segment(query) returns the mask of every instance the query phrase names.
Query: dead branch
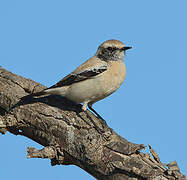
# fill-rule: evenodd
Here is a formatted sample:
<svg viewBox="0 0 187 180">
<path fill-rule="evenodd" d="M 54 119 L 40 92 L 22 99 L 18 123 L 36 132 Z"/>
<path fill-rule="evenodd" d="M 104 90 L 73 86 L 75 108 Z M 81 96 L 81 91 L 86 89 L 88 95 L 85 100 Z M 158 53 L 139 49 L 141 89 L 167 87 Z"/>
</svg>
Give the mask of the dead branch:
<svg viewBox="0 0 187 180">
<path fill-rule="evenodd" d="M 37 150 L 34 148 L 29 147 L 27 158 L 47 158 L 51 159 L 51 164 L 55 165 L 59 164 L 63 165 L 72 164 L 76 165 L 83 169 L 99 180 L 134 180 L 139 179 L 160 180 L 175 179 L 186 180 L 185 176 L 181 174 L 176 162 L 172 162 L 167 165 L 163 164 L 160 160 L 157 153 L 150 147 L 151 155 L 140 152 L 140 150 L 144 148 L 144 145 L 132 143 L 121 137 L 108 127 L 106 123 L 94 116 L 90 111 L 84 112 L 81 111 L 81 105 L 77 105 L 64 98 L 57 96 L 50 96 L 38 98 L 29 98 L 21 99 L 22 97 L 41 90 L 45 88 L 44 86 L 33 81 L 14 74 L 0 67 L 0 131 L 3 135 L 8 131 L 16 135 L 20 135 L 25 136 L 35 141 L 44 146 L 43 150 Z"/>
</svg>

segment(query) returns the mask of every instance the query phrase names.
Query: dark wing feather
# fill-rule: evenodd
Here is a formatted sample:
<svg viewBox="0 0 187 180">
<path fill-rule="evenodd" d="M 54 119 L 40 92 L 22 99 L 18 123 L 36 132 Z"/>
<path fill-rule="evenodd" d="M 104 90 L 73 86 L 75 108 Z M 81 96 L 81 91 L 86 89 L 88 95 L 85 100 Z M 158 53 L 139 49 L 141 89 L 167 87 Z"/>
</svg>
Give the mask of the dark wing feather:
<svg viewBox="0 0 187 180">
<path fill-rule="evenodd" d="M 88 70 L 83 71 L 76 74 L 72 73 L 64 77 L 64 78 L 54 85 L 48 88 L 48 89 L 60 87 L 65 86 L 71 85 L 71 84 L 75 83 L 88 79 L 93 78 L 93 77 L 102 73 L 107 70 L 107 65 L 105 65 L 101 66 L 101 67 Z"/>
</svg>

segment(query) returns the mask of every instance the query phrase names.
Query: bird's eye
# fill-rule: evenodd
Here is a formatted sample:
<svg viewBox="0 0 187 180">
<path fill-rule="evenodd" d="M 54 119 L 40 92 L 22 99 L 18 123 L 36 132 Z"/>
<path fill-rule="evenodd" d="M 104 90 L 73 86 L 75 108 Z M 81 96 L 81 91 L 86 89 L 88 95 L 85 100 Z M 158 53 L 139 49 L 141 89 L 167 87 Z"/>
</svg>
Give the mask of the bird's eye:
<svg viewBox="0 0 187 180">
<path fill-rule="evenodd" d="M 108 47 L 107 50 L 111 51 L 116 50 L 114 48 L 110 47 Z"/>
</svg>

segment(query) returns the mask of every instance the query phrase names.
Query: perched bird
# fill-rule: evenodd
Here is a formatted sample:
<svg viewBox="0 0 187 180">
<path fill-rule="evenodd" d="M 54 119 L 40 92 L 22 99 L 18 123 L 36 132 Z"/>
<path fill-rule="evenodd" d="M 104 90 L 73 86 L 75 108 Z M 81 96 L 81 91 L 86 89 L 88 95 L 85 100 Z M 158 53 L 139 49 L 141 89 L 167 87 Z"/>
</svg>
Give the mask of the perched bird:
<svg viewBox="0 0 187 180">
<path fill-rule="evenodd" d="M 71 73 L 54 85 L 40 92 L 33 93 L 32 96 L 39 96 L 49 94 L 54 94 L 62 96 L 78 104 L 83 103 L 82 109 L 85 111 L 87 110 L 87 104 L 89 109 L 93 111 L 97 116 L 102 117 L 91 107 L 94 103 L 108 96 L 117 90 L 123 82 L 125 78 L 126 74 L 126 68 L 124 62 L 125 51 L 132 47 L 125 46 L 121 41 L 117 40 L 108 40 L 103 43 L 99 46 L 97 51 L 95 55 L 86 61 Z"/>
</svg>

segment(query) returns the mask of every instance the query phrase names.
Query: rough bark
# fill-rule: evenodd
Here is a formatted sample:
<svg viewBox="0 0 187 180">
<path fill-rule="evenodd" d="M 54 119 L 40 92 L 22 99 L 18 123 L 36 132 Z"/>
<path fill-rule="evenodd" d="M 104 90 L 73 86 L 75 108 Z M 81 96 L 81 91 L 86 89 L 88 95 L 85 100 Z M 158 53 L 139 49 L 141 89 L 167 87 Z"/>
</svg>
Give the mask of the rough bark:
<svg viewBox="0 0 187 180">
<path fill-rule="evenodd" d="M 63 165 L 74 164 L 85 170 L 97 179 L 102 180 L 138 180 L 142 179 L 157 180 L 177 179 L 186 180 L 185 176 L 181 174 L 176 162 L 172 162 L 168 164 L 163 164 L 156 153 L 149 144 L 150 153 L 145 154 L 139 151 L 144 148 L 144 145 L 131 143 L 117 134 L 102 120 L 94 116 L 90 111 L 84 112 L 81 111 L 81 105 L 77 105 L 64 98 L 57 96 L 50 96 L 38 98 L 25 98 L 21 100 L 22 97 L 41 90 L 45 88 L 44 86 L 33 81 L 14 74 L 0 67 L 0 131 L 3 135 L 8 131 L 16 135 L 20 135 L 25 136 L 35 141 L 44 146 L 43 150 L 37 150 L 31 147 L 28 148 L 28 158 L 47 158 L 51 159 L 51 165 Z"/>
</svg>

